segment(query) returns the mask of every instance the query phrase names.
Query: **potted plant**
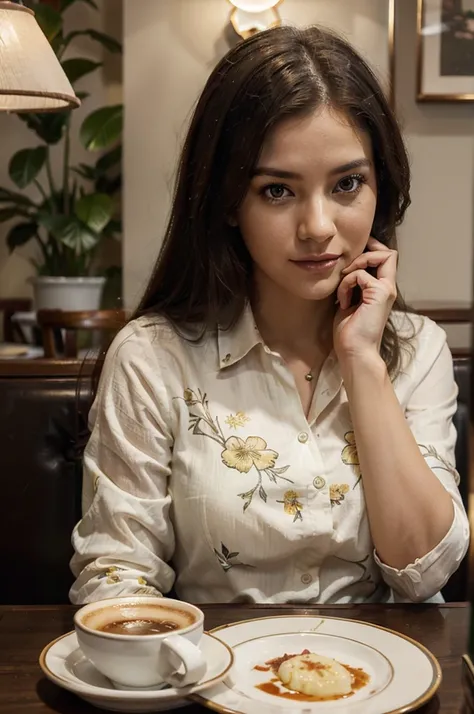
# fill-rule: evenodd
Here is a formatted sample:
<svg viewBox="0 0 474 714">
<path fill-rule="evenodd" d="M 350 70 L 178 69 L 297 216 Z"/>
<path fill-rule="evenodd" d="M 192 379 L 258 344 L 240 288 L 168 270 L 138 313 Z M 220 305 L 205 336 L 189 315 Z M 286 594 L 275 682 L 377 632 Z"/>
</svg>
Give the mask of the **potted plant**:
<svg viewBox="0 0 474 714">
<path fill-rule="evenodd" d="M 6 238 L 10 252 L 34 240 L 38 248 L 37 257 L 33 261 L 38 275 L 33 279 L 36 309 L 57 308 L 76 310 L 98 308 L 105 277 L 97 274 L 98 252 L 108 238 L 121 236 L 121 222 L 119 217 L 118 194 L 121 184 L 121 141 L 123 118 L 123 105 L 115 105 L 97 109 L 87 116 L 80 126 L 79 133 L 81 144 L 90 152 L 103 152 L 89 163 L 73 164 L 71 157 L 71 110 L 59 113 L 17 114 L 35 136 L 36 144 L 18 151 L 9 162 L 9 176 L 19 191 L 0 187 L 0 222 L 17 219 Z M 99 43 L 109 52 L 121 52 L 121 45 L 114 38 L 92 29 L 83 29 L 66 32 L 63 16 L 75 2 L 84 2 L 97 10 L 95 0 L 57 0 L 56 7 L 36 1 L 28 3 L 54 50 L 73 86 L 86 76 L 98 70 L 103 63 L 80 57 L 63 58 L 73 38 L 83 35 Z M 62 167 L 60 179 L 54 178 L 51 158 L 52 148 L 58 146 L 62 151 Z M 38 190 L 36 200 L 23 191 L 33 186 Z M 77 96 L 84 102 L 89 95 L 76 90 Z"/>
</svg>

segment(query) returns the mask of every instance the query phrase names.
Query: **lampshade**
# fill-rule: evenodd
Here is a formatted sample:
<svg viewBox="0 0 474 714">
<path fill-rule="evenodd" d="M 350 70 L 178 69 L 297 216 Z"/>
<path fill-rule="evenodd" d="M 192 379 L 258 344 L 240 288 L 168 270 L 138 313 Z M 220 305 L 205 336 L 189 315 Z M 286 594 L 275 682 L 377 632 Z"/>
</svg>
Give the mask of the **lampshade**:
<svg viewBox="0 0 474 714">
<path fill-rule="evenodd" d="M 48 41 L 36 21 L 33 11 L 16 3 L 0 0 L 0 111 L 21 112 L 35 112 L 56 111 L 78 107 L 80 103 L 55 54 Z"/>
<path fill-rule="evenodd" d="M 231 4 L 235 6 L 236 8 L 249 13 L 261 13 L 274 7 L 279 4 L 282 0 L 230 0 Z"/>
</svg>

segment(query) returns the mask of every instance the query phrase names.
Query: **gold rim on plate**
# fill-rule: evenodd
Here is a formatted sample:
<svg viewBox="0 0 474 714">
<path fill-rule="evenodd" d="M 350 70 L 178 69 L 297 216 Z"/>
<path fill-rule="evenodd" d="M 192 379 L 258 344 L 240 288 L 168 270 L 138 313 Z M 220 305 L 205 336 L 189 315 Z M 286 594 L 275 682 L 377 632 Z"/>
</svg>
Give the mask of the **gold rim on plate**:
<svg viewBox="0 0 474 714">
<path fill-rule="evenodd" d="M 326 616 L 322 617 L 316 615 L 308 614 L 306 615 L 279 615 L 247 619 L 226 624 L 213 628 L 208 632 L 214 634 L 234 626 L 274 619 L 291 619 L 312 618 L 326 620 L 334 620 L 355 623 L 387 632 L 409 642 L 426 655 L 433 669 L 433 679 L 427 691 L 408 705 L 381 713 L 382 714 L 404 714 L 414 711 L 424 705 L 434 696 L 442 681 L 442 671 L 439 662 L 429 649 L 412 638 L 389 628 L 355 619 Z M 242 714 L 239 710 L 231 709 L 215 703 L 196 692 L 188 698 L 222 714 Z M 297 634 L 295 633 L 274 633 L 278 634 Z"/>
</svg>

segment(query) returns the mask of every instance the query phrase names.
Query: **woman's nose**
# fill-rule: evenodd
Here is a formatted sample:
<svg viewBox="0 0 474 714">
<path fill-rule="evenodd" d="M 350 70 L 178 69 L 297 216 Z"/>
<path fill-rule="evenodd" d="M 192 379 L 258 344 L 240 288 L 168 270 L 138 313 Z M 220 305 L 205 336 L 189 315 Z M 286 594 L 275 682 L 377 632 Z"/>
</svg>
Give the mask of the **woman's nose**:
<svg viewBox="0 0 474 714">
<path fill-rule="evenodd" d="M 336 229 L 331 211 L 331 204 L 324 195 L 307 201 L 301 214 L 297 235 L 300 240 L 312 240 L 319 243 L 325 242 L 336 234 Z"/>
</svg>

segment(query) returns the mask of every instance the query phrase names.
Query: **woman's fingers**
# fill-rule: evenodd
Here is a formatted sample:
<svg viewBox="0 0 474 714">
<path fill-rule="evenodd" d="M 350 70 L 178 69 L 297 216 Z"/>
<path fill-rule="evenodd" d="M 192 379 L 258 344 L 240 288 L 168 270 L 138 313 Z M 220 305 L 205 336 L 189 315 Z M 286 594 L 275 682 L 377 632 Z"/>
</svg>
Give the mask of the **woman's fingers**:
<svg viewBox="0 0 474 714">
<path fill-rule="evenodd" d="M 365 270 L 361 269 L 362 270 L 355 270 L 344 277 L 339 286 L 337 292 L 337 297 L 341 309 L 344 310 L 350 307 L 353 289 L 358 285 L 362 290 L 373 287 L 377 284 L 377 279 L 372 276 Z"/>
<path fill-rule="evenodd" d="M 371 238 L 368 242 L 369 251 L 365 252 L 357 257 L 350 265 L 343 269 L 342 274 L 345 275 L 357 270 L 371 268 L 377 268 L 376 279 L 384 279 L 390 281 L 395 288 L 396 282 L 398 255 L 397 251 L 388 248 L 375 239 Z"/>
</svg>

